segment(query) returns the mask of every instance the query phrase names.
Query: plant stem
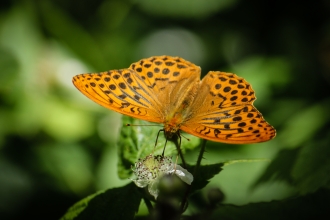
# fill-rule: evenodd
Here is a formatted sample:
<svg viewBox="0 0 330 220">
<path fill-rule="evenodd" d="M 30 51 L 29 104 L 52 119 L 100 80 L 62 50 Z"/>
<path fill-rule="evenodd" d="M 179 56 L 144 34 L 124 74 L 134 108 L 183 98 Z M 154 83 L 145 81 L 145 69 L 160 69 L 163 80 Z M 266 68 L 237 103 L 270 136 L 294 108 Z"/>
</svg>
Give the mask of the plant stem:
<svg viewBox="0 0 330 220">
<path fill-rule="evenodd" d="M 201 148 L 196 164 L 193 174 L 194 177 L 198 171 L 199 167 L 200 167 L 201 161 L 203 158 L 203 154 L 205 150 L 206 146 L 207 139 L 206 141 L 204 138 L 201 144 Z"/>
<path fill-rule="evenodd" d="M 177 149 L 179 155 L 181 159 L 182 165 L 185 169 L 186 167 L 186 163 L 184 158 L 180 147 L 181 147 L 181 137 L 182 136 L 178 135 L 178 138 L 174 139 L 173 141 Z M 179 138 L 179 143 L 178 141 Z"/>
<path fill-rule="evenodd" d="M 193 172 L 193 176 L 195 177 L 197 173 L 201 163 L 201 161 L 203 158 L 203 154 L 205 150 L 206 146 L 207 139 L 206 141 L 204 138 L 201 144 L 201 148 L 196 164 L 195 168 Z M 191 189 L 191 185 L 188 185 L 185 195 L 181 204 L 181 206 L 180 208 L 183 213 L 188 199 L 188 197 Z"/>
</svg>

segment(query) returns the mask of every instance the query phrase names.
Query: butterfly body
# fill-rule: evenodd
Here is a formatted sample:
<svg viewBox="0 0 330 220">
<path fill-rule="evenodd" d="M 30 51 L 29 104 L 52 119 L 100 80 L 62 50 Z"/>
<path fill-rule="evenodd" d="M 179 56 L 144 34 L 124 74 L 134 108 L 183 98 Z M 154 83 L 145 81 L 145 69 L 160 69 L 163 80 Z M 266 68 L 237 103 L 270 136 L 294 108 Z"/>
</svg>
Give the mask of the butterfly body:
<svg viewBox="0 0 330 220">
<path fill-rule="evenodd" d="M 140 60 L 126 69 L 114 70 L 100 73 L 76 75 L 73 79 L 74 85 L 85 95 L 102 106 L 126 115 L 145 120 L 164 124 L 165 138 L 170 139 L 181 130 L 199 137 L 213 141 L 238 144 L 263 142 L 272 139 L 275 135 L 275 129 L 264 120 L 261 114 L 253 105 L 255 98 L 254 92 L 249 83 L 234 74 L 217 71 L 211 71 L 200 81 L 200 67 L 199 67 L 179 57 L 159 56 Z"/>
</svg>

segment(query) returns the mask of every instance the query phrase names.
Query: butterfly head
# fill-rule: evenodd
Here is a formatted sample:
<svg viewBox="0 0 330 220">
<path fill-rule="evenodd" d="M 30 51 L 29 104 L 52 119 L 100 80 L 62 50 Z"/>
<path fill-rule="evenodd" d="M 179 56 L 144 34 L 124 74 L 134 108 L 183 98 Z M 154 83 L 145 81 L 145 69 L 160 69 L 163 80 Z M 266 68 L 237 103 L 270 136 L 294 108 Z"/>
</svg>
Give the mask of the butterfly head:
<svg viewBox="0 0 330 220">
<path fill-rule="evenodd" d="M 164 133 L 167 140 L 170 140 L 177 139 L 179 135 L 179 130 L 180 130 L 179 128 L 180 126 L 176 124 L 165 124 L 164 127 Z"/>
</svg>

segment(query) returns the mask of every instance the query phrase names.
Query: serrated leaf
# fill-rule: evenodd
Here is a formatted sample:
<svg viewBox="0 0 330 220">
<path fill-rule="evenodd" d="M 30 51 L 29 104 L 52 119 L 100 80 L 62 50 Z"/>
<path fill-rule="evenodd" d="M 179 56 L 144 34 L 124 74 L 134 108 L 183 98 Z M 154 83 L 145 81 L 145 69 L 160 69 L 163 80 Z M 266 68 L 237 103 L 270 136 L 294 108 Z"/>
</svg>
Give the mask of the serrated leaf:
<svg viewBox="0 0 330 220">
<path fill-rule="evenodd" d="M 224 166 L 226 166 L 237 163 L 242 163 L 261 162 L 270 161 L 267 159 L 241 159 L 237 160 L 230 160 L 220 163 L 213 164 L 209 165 L 201 165 L 195 172 L 195 166 L 188 165 L 187 170 L 192 173 L 194 177 L 194 180 L 192 184 L 192 192 L 199 190 L 205 187 L 214 176 L 218 174 L 222 171 Z"/>
<path fill-rule="evenodd" d="M 100 192 L 94 194 L 87 197 L 73 205 L 61 219 L 62 220 L 88 220 L 92 219 L 95 220 L 114 219 L 112 220 L 121 219 L 134 219 L 135 214 L 138 210 L 142 197 L 134 183 L 131 183 L 127 185 L 119 188 L 115 188 Z"/>
<path fill-rule="evenodd" d="M 220 173 L 224 164 L 225 163 L 216 163 L 218 164 L 206 165 L 201 165 L 195 172 L 195 166 L 188 165 L 187 168 L 187 170 L 193 174 L 194 178 L 192 185 L 191 191 L 192 193 L 205 187 L 214 176 Z"/>
<path fill-rule="evenodd" d="M 119 153 L 118 172 L 119 177 L 123 179 L 131 177 L 132 172 L 131 168 L 134 164 L 139 158 L 143 158 L 151 154 L 158 155 L 162 154 L 165 144 L 165 138 L 163 132 L 158 131 L 163 128 L 163 125 L 159 124 L 159 127 L 155 126 L 143 126 L 144 125 L 150 125 L 150 123 L 141 120 L 137 120 L 131 117 L 123 116 L 123 125 L 120 132 L 120 136 L 117 144 Z M 189 149 L 192 149 L 198 146 L 199 142 L 198 138 L 193 136 L 185 135 L 190 137 L 190 141 L 186 141 L 183 137 L 182 139 L 181 150 L 184 152 Z M 172 142 L 168 141 L 166 145 L 165 156 L 177 155 L 177 151 L 175 146 Z M 138 124 L 142 126 L 126 126 L 126 124 Z M 155 148 L 155 142 L 159 132 L 158 142 Z"/>
<path fill-rule="evenodd" d="M 74 205 L 70 207 L 63 217 L 62 216 L 61 220 L 70 220 L 74 219 L 87 207 L 89 202 L 96 196 L 99 194 L 104 193 L 104 191 L 99 191 L 101 192 L 98 192 L 89 196 L 88 196 L 74 204 Z"/>
</svg>

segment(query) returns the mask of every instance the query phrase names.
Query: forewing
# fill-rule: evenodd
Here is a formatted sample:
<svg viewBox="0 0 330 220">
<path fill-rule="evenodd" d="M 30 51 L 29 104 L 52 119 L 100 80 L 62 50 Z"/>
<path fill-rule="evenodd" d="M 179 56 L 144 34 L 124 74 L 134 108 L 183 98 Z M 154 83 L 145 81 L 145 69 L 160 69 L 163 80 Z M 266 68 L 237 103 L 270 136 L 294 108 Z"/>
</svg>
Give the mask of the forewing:
<svg viewBox="0 0 330 220">
<path fill-rule="evenodd" d="M 179 57 L 162 56 L 150 57 L 152 58 L 143 59 L 135 63 L 131 64 L 129 68 L 98 73 L 84 74 L 78 75 L 73 78 L 73 84 L 85 95 L 97 103 L 105 107 L 123 114 L 148 121 L 164 123 L 165 118 L 180 102 L 181 94 L 184 94 L 188 88 L 192 87 L 193 82 L 199 81 L 200 73 L 200 68 L 189 62 Z"/>
<path fill-rule="evenodd" d="M 162 115 L 152 90 L 145 84 L 141 76 L 132 70 L 130 69 L 123 69 L 121 70 L 113 70 L 105 72 L 78 75 L 73 78 L 73 83 L 76 87 L 80 91 L 89 98 L 99 104 L 107 108 L 126 115 L 145 120 L 155 122 L 162 122 Z"/>
</svg>

